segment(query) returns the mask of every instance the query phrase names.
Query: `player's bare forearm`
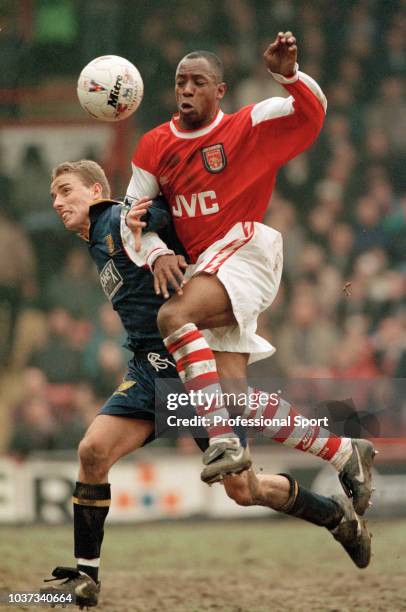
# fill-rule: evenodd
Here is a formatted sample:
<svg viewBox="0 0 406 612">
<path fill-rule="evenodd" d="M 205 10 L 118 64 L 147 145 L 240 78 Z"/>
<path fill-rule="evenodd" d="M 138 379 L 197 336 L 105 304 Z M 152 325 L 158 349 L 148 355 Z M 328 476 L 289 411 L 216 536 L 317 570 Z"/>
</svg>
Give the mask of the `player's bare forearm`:
<svg viewBox="0 0 406 612">
<path fill-rule="evenodd" d="M 271 43 L 264 53 L 264 59 L 268 69 L 272 72 L 283 75 L 285 77 L 290 77 L 294 75 L 297 58 L 297 50 L 296 39 L 290 30 L 286 32 L 279 32 L 273 43 Z"/>
<path fill-rule="evenodd" d="M 170 296 L 168 289 L 168 285 L 171 285 L 178 295 L 182 295 L 182 288 L 185 283 L 183 272 L 187 267 L 187 263 L 182 255 L 163 255 L 158 257 L 153 266 L 154 284 L 155 291 L 157 295 L 162 294 L 165 299 L 169 298 Z"/>
</svg>

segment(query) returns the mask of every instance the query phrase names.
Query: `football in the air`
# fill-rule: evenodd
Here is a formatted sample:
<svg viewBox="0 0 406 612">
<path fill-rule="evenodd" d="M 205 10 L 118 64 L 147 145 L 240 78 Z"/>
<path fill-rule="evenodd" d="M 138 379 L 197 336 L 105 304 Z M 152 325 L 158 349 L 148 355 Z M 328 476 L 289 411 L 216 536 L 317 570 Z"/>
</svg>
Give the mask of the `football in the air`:
<svg viewBox="0 0 406 612">
<path fill-rule="evenodd" d="M 107 55 L 96 58 L 86 65 L 80 74 L 77 87 L 77 93 L 81 106 L 93 117 L 99 120 L 113 122 L 119 121 L 128 118 L 140 105 L 143 95 L 143 80 L 137 68 L 130 62 L 124 58 L 113 55 Z"/>
</svg>

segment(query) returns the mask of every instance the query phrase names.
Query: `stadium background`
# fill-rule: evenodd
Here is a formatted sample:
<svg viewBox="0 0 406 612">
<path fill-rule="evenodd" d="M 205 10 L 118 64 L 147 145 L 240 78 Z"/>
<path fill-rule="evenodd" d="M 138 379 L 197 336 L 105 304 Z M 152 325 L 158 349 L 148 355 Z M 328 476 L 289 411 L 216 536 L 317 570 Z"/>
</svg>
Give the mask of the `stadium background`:
<svg viewBox="0 0 406 612">
<path fill-rule="evenodd" d="M 275 0 L 173 1 L 121 0 L 3 0 L 0 6 L 0 521 L 7 525 L 31 521 L 60 522 L 69 519 L 69 493 L 75 474 L 75 446 L 101 403 L 120 381 L 127 357 L 120 346 L 123 339 L 119 322 L 105 300 L 84 243 L 66 233 L 50 206 L 49 179 L 51 167 L 66 159 L 93 158 L 103 164 L 118 196 L 126 191 L 131 153 L 140 134 L 164 120 L 174 111 L 172 79 L 178 59 L 192 49 L 207 48 L 222 56 L 229 90 L 223 107 L 227 112 L 272 95 L 286 95 L 264 70 L 261 53 L 278 31 L 290 28 L 298 38 L 300 68 L 320 82 L 330 102 L 325 127 L 314 147 L 281 170 L 266 222 L 283 232 L 285 257 L 284 278 L 276 304 L 262 317 L 260 331 L 278 347 L 276 355 L 253 372 L 260 377 L 364 379 L 383 378 L 406 379 L 405 284 L 406 221 L 405 172 L 406 125 L 405 76 L 405 2 L 401 0 Z M 269 515 L 268 511 L 233 508 L 219 487 L 203 488 L 198 481 L 199 457 L 187 439 L 175 442 L 159 441 L 117 469 L 112 521 L 142 521 L 155 518 L 209 516 L 216 518 Z M 76 102 L 75 84 L 80 69 L 92 58 L 107 53 L 122 55 L 137 65 L 145 81 L 144 101 L 133 118 L 115 126 L 89 120 Z M 405 515 L 406 489 L 406 407 L 403 392 L 393 412 L 385 411 L 385 423 L 396 429 L 396 440 L 378 439 L 381 451 L 376 477 L 381 486 L 371 517 Z M 273 471 L 291 470 L 319 491 L 334 484 L 334 473 L 308 457 L 258 443 L 258 465 Z M 222 544 L 262 562 L 261 528 L 247 521 L 202 527 L 208 546 L 226 537 Z M 174 561 L 168 551 L 181 556 L 182 576 L 196 560 L 183 557 L 177 542 L 193 543 L 193 527 L 160 526 L 169 549 L 159 555 L 157 541 L 135 533 L 150 565 Z M 275 557 L 289 568 L 282 540 L 288 537 L 299 563 L 303 552 L 297 541 L 302 538 L 321 562 L 319 532 L 290 523 L 281 527 L 268 527 Z M 385 589 L 374 574 L 366 584 L 382 609 L 406 609 L 389 597 L 392 548 L 403 533 L 403 523 L 376 523 L 387 539 L 384 563 Z M 2 545 L 11 560 L 8 586 L 24 586 L 16 542 L 29 542 L 25 557 L 46 537 L 44 527 L 21 533 L 10 526 L 2 528 Z M 234 580 L 235 610 L 267 610 L 242 597 Z M 188 608 L 172 602 L 172 610 L 210 610 L 208 593 Z M 69 565 L 69 528 L 54 528 L 55 541 L 65 542 L 64 556 Z M 214 553 L 200 548 L 202 566 L 209 576 Z M 340 558 L 333 567 L 350 582 L 348 563 Z M 30 560 L 29 565 L 37 579 L 50 567 Z M 159 609 L 159 593 L 148 601 L 137 610 Z M 117 527 L 117 540 L 126 543 L 127 527 Z M 341 611 L 348 604 L 335 593 L 332 600 Z M 111 571 L 120 578 L 125 574 L 116 559 Z M 298 581 L 305 588 L 314 583 L 311 575 Z M 224 574 L 234 570 L 230 562 L 223 563 Z M 387 597 L 380 600 L 372 585 Z M 242 524 L 246 540 L 239 544 Z M 335 569 L 326 573 L 334 581 Z"/>
</svg>

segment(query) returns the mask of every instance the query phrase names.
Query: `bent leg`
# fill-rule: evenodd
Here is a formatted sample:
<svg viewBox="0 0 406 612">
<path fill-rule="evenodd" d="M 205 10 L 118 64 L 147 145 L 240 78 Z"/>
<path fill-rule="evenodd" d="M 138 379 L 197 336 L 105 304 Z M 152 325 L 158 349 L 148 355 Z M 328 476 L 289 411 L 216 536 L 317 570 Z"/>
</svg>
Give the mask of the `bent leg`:
<svg viewBox="0 0 406 612">
<path fill-rule="evenodd" d="M 99 484 L 107 482 L 109 470 L 120 458 L 141 447 L 155 429 L 152 421 L 100 414 L 94 420 L 89 427 L 84 437 L 79 445 L 78 452 L 80 462 L 79 481 L 91 484 Z"/>
<path fill-rule="evenodd" d="M 218 317 L 217 322 L 221 321 L 222 325 L 231 325 L 236 323 L 232 310 L 230 299 L 225 288 L 216 275 L 200 274 L 191 279 L 184 287 L 182 296 L 174 295 L 160 308 L 158 315 L 158 326 L 162 336 L 166 337 L 187 323 L 193 323 L 201 328 L 207 319 Z"/>
<path fill-rule="evenodd" d="M 221 387 L 213 353 L 204 337 L 197 327 L 210 315 L 226 315 L 228 324 L 236 324 L 228 295 L 222 283 L 214 276 L 201 274 L 191 279 L 186 286 L 182 296 L 175 295 L 162 306 L 158 314 L 158 325 L 163 336 L 165 345 L 174 358 L 180 378 L 189 392 L 200 392 L 196 409 L 198 415 L 210 418 L 211 422 L 207 429 L 211 441 L 215 443 L 227 441 L 230 447 L 224 452 L 233 453 L 232 447 L 239 446 L 239 441 L 235 436 L 233 429 L 227 424 L 227 411 L 217 397 L 221 398 Z M 229 462 L 233 472 L 247 468 L 247 458 L 243 460 L 236 458 L 236 464 Z M 218 462 L 224 453 L 220 451 L 215 457 L 211 452 L 210 463 Z M 205 482 L 210 481 L 204 477 Z"/>
<path fill-rule="evenodd" d="M 274 510 L 295 516 L 319 526 L 324 526 L 331 530 L 337 526 L 343 517 L 343 511 L 340 505 L 332 499 L 310 492 L 299 485 L 296 480 L 286 474 L 271 475 L 265 474 L 255 474 L 255 470 L 251 469 L 241 474 L 234 476 L 228 476 L 224 478 L 224 485 L 227 495 L 240 505 L 247 506 L 258 505 L 268 507 Z"/>
<path fill-rule="evenodd" d="M 252 469 L 240 475 L 229 476 L 223 479 L 226 493 L 240 505 L 245 506 L 259 505 L 271 508 L 307 521 L 317 526 L 326 527 L 332 535 L 343 547 L 357 567 L 364 568 L 368 566 L 371 558 L 371 537 L 365 520 L 358 517 L 350 500 L 343 496 L 325 497 L 304 489 L 291 476 L 283 474 L 275 475 L 256 475 Z"/>
<path fill-rule="evenodd" d="M 262 475 L 256 474 L 253 468 L 242 473 L 224 477 L 223 483 L 227 495 L 239 505 L 246 506 L 253 506 L 258 505 L 268 507 L 275 510 L 280 510 L 288 502 L 290 493 L 290 485 L 288 480 L 285 476 L 277 475 Z"/>
</svg>

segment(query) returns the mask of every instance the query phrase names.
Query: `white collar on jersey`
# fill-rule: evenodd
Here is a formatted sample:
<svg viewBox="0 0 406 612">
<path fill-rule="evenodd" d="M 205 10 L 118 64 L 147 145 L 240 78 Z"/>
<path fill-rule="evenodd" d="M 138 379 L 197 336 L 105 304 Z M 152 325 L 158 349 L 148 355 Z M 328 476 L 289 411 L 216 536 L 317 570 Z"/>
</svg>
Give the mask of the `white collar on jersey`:
<svg viewBox="0 0 406 612">
<path fill-rule="evenodd" d="M 215 119 L 210 124 L 205 127 L 198 130 L 182 131 L 178 130 L 176 126 L 173 117 L 170 123 L 170 128 L 173 134 L 179 138 L 188 139 L 192 139 L 200 137 L 205 135 L 211 132 L 214 128 L 218 126 L 222 119 L 224 115 L 223 111 L 220 109 Z"/>
</svg>

